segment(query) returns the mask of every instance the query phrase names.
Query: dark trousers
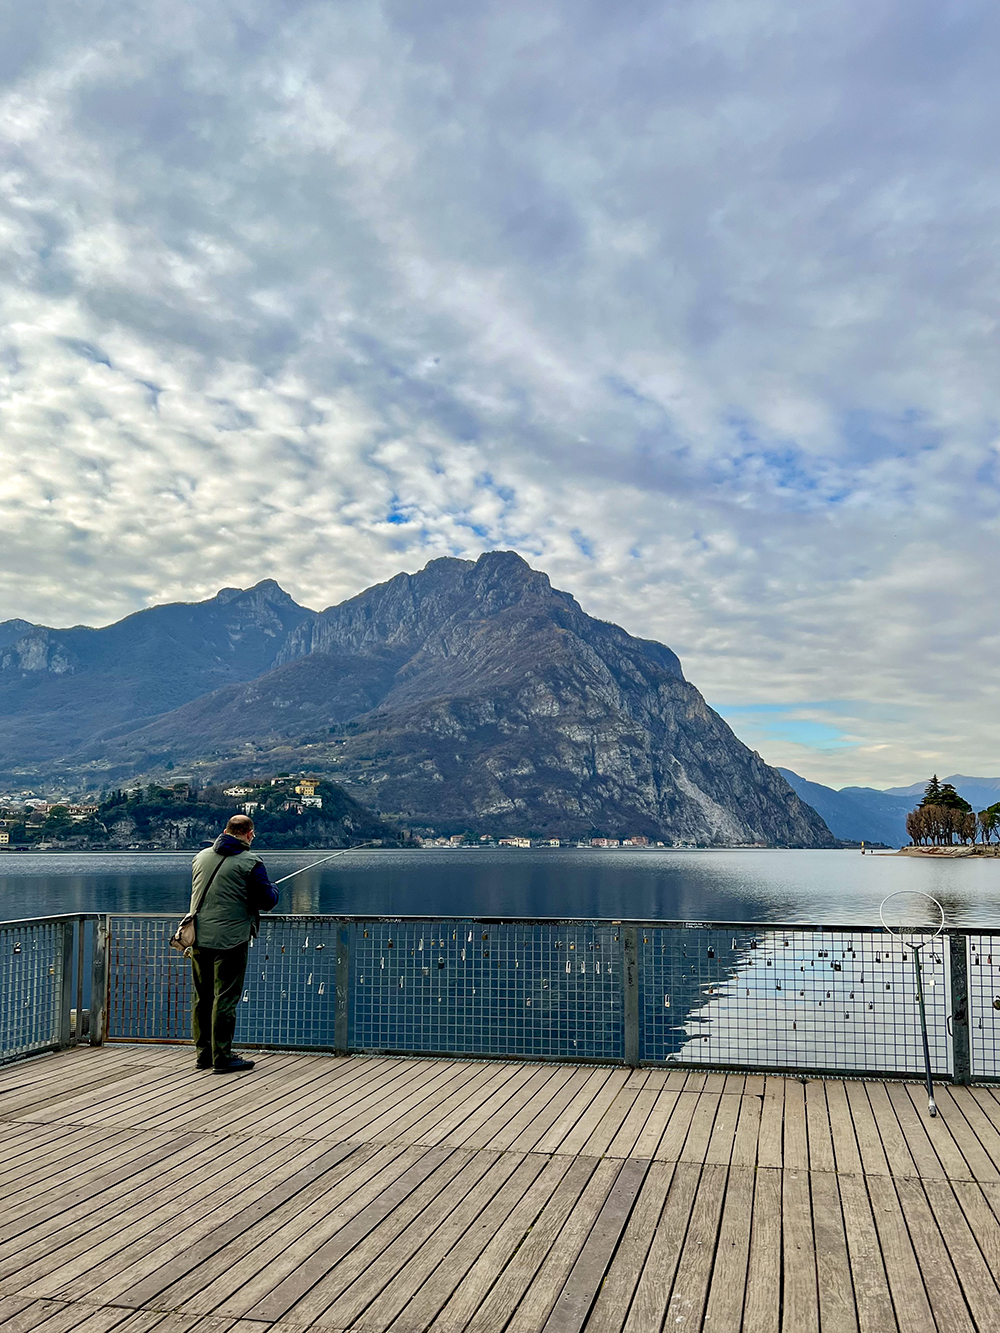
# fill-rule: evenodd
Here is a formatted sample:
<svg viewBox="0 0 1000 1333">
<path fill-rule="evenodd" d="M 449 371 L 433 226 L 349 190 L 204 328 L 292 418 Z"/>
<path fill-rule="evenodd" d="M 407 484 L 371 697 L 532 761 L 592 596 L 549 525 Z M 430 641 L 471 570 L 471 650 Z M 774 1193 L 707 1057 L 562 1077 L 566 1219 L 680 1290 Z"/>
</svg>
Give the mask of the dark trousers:
<svg viewBox="0 0 1000 1333">
<path fill-rule="evenodd" d="M 223 1064 L 232 1058 L 232 1044 L 236 1025 L 237 1007 L 241 997 L 248 954 L 248 943 L 224 950 L 193 947 L 191 953 L 193 982 L 192 1037 L 200 1058 L 210 1054 L 215 1065 Z"/>
</svg>

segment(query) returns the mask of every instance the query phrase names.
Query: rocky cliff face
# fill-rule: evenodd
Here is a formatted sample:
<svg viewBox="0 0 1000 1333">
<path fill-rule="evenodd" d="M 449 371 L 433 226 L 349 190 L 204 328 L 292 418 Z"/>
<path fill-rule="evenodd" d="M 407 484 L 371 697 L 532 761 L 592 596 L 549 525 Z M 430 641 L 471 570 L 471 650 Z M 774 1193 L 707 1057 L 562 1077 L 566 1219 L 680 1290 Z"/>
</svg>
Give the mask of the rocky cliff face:
<svg viewBox="0 0 1000 1333">
<path fill-rule="evenodd" d="M 512 832 L 627 835 L 719 844 L 754 843 L 824 846 L 832 841 L 828 828 L 777 772 L 742 744 L 684 676 L 671 650 L 586 615 L 576 602 L 512 552 L 492 552 L 475 561 L 435 560 L 418 574 L 399 576 L 319 615 L 303 614 L 274 651 L 275 668 L 186 704 L 139 727 L 120 727 L 79 750 L 75 761 L 118 774 L 145 770 L 154 754 L 225 777 L 295 767 L 327 772 L 360 800 L 415 824 Z"/>
</svg>

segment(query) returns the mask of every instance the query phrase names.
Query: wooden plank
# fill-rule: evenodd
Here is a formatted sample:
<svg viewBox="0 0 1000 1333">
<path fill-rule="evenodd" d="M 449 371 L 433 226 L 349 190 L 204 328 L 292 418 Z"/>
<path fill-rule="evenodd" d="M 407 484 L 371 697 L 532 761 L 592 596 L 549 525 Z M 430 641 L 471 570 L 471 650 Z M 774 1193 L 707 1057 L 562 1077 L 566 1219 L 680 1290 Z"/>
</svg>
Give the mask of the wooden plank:
<svg viewBox="0 0 1000 1333">
<path fill-rule="evenodd" d="M 283 1319 L 306 1326 L 321 1318 L 325 1324 L 340 1328 L 351 1325 L 436 1229 L 459 1207 L 476 1207 L 484 1194 L 476 1192 L 494 1167 L 499 1168 L 485 1190 L 487 1200 L 517 1167 L 517 1159 L 442 1147 L 427 1151 L 421 1161 L 352 1216 L 318 1247 L 311 1231 L 306 1237 L 307 1247 L 296 1245 L 286 1262 L 245 1282 L 217 1311 L 221 1314 L 245 1314 L 253 1320 Z M 256 1251 L 247 1255 L 248 1266 L 256 1263 Z"/>
<path fill-rule="evenodd" d="M 739 1095 L 724 1092 L 720 1098 L 711 1136 L 705 1154 L 705 1162 L 717 1165 L 728 1165 L 732 1157 L 743 1098 Z"/>
<path fill-rule="evenodd" d="M 594 1166 L 593 1160 L 561 1156 L 548 1159 L 540 1173 L 507 1218 L 502 1221 L 456 1287 L 443 1303 L 430 1326 L 434 1333 L 460 1333 L 480 1308 L 499 1277 L 524 1244 L 530 1243 L 547 1207 L 554 1202 L 564 1178 L 576 1172 L 555 1211 L 568 1213 Z M 404 1312 L 399 1321 L 401 1329 L 409 1326 Z M 422 1333 L 426 1325 L 418 1325 L 418 1333 Z M 552 1224 L 547 1218 L 546 1224 L 551 1230 Z"/>
<path fill-rule="evenodd" d="M 746 1085 L 747 1077 L 744 1073 L 739 1073 L 733 1072 L 725 1075 L 723 1090 L 723 1094 L 730 1095 L 742 1096 Z"/>
<path fill-rule="evenodd" d="M 555 1333 L 581 1333 L 630 1216 L 650 1164 L 646 1161 L 632 1159 L 625 1162 L 611 1187 L 600 1213 L 594 1222 L 564 1285 L 546 1321 L 545 1328 Z"/>
<path fill-rule="evenodd" d="M 659 1094 L 656 1089 L 643 1088 L 637 1092 L 634 1102 L 616 1134 L 606 1149 L 606 1156 L 625 1158 L 633 1155 L 636 1144 L 645 1127 L 647 1121 L 654 1108 Z"/>
<path fill-rule="evenodd" d="M 233 1193 L 252 1187 L 254 1168 L 270 1169 L 282 1145 L 265 1143 L 258 1145 L 233 1144 L 203 1165 L 196 1185 L 192 1186 L 184 1156 L 176 1161 L 168 1177 L 158 1174 L 155 1167 L 148 1173 L 142 1187 L 133 1191 L 130 1183 L 123 1197 L 113 1192 L 105 1199 L 86 1200 L 49 1224 L 18 1238 L 13 1258 L 7 1264 L 23 1283 L 35 1282 L 68 1266 L 73 1271 L 84 1254 L 90 1265 L 83 1271 L 95 1273 L 99 1255 L 103 1255 L 105 1272 L 111 1255 L 125 1243 L 120 1234 L 127 1230 L 133 1239 L 143 1234 L 151 1214 L 190 1205 L 191 1201 L 211 1191 L 220 1205 L 228 1190 Z M 297 1155 L 295 1147 L 285 1147 L 284 1156 L 289 1159 Z"/>
<path fill-rule="evenodd" d="M 703 1168 L 695 1164 L 678 1162 L 675 1167 L 666 1198 L 624 1326 L 624 1333 L 659 1333 L 665 1316 Z"/>
<path fill-rule="evenodd" d="M 60 1333 L 71 1328 L 73 1323 L 79 1321 L 79 1311 L 74 1307 L 62 1303 L 49 1301 L 31 1301 L 9 1316 L 4 1326 L 4 1333 L 29 1333 L 54 1316 L 59 1321 L 51 1333 Z"/>
<path fill-rule="evenodd" d="M 65 1279 L 75 1294 L 99 1302 L 140 1305 L 170 1284 L 178 1268 L 185 1272 L 198 1261 L 205 1247 L 212 1253 L 225 1244 L 232 1234 L 247 1229 L 262 1216 L 267 1216 L 311 1183 L 322 1190 L 328 1173 L 339 1168 L 346 1175 L 370 1162 L 376 1155 L 372 1150 L 348 1144 L 326 1149 L 323 1145 L 283 1144 L 274 1144 L 281 1151 L 268 1160 L 264 1177 L 228 1179 L 224 1189 L 212 1181 L 204 1192 L 198 1182 L 190 1187 L 182 1209 L 173 1205 L 144 1217 L 93 1250 L 93 1268 Z"/>
<path fill-rule="evenodd" d="M 804 1086 L 804 1098 L 808 1143 L 809 1165 L 813 1170 L 833 1171 L 835 1166 L 830 1109 L 827 1104 L 827 1081 L 819 1079 L 810 1079 Z"/>
<path fill-rule="evenodd" d="M 115 1144 L 93 1170 L 77 1178 L 80 1182 L 75 1188 L 50 1197 L 48 1190 L 38 1198 L 4 1211 L 3 1240 L 0 1244 L 0 1258 L 13 1252 L 19 1257 L 30 1240 L 22 1238 L 53 1219 L 68 1221 L 79 1212 L 80 1206 L 121 1184 L 137 1188 L 150 1173 L 160 1175 L 200 1153 L 209 1153 L 213 1145 L 200 1140 L 196 1134 L 186 1134 L 165 1143 L 158 1135 L 151 1141 L 146 1135 L 128 1147 L 136 1151 L 116 1152 Z M 116 1165 L 109 1170 L 107 1162 L 112 1162 Z"/>
<path fill-rule="evenodd" d="M 159 1249 L 159 1261 L 154 1268 L 148 1258 L 130 1266 L 96 1292 L 121 1304 L 140 1306 L 152 1303 L 183 1308 L 193 1312 L 209 1313 L 228 1292 L 216 1288 L 207 1300 L 199 1294 L 221 1274 L 231 1274 L 236 1262 L 293 1218 L 301 1230 L 313 1223 L 336 1227 L 396 1180 L 422 1157 L 419 1150 L 376 1150 L 345 1144 L 332 1148 L 244 1208 L 224 1215 L 219 1226 L 186 1228 Z"/>
<path fill-rule="evenodd" d="M 782 1167 L 784 1160 L 783 1138 L 784 1134 L 784 1117 L 785 1079 L 781 1077 L 767 1076 L 765 1080 L 760 1128 L 757 1146 L 757 1162 L 759 1167 Z"/>
<path fill-rule="evenodd" d="M 620 1070 L 594 1069 L 582 1087 L 545 1133 L 535 1144 L 533 1150 L 540 1153 L 573 1152 L 572 1148 L 563 1147 L 564 1141 L 586 1115 L 592 1117 L 590 1127 L 581 1132 L 580 1142 L 584 1142 L 606 1107 L 612 1103 L 619 1089 L 625 1084 L 628 1076 Z M 595 1114 L 594 1103 L 606 1097 L 599 1112 Z"/>
<path fill-rule="evenodd" d="M 865 1174 L 890 1174 L 886 1156 L 864 1084 L 856 1081 L 844 1082 L 843 1087 L 853 1124 L 853 1131 L 860 1162 L 860 1170 Z M 842 1170 L 838 1155 L 838 1170 Z"/>
<path fill-rule="evenodd" d="M 571 1077 L 532 1122 L 524 1127 L 519 1135 L 509 1144 L 511 1152 L 536 1152 L 539 1143 L 593 1079 L 594 1071 L 591 1067 L 575 1067 Z"/>
<path fill-rule="evenodd" d="M 751 1242 L 747 1272 L 747 1289 L 744 1300 L 743 1326 L 747 1333 L 779 1333 L 781 1313 L 781 1177 L 782 1171 L 774 1166 L 758 1166 L 753 1191 L 753 1215 L 751 1219 Z M 729 1333 L 723 1324 L 718 1333 Z M 763 1102 L 767 1114 L 767 1092 Z"/>
<path fill-rule="evenodd" d="M 110 1157 L 116 1161 L 132 1152 L 139 1154 L 148 1144 L 148 1139 L 136 1131 L 123 1130 L 109 1135 L 102 1131 L 94 1131 L 95 1138 L 88 1133 L 82 1144 L 78 1144 L 72 1138 L 62 1143 L 63 1153 L 54 1158 L 47 1157 L 42 1163 L 33 1157 L 24 1162 L 21 1172 L 2 1189 L 5 1203 L 5 1218 L 13 1219 L 16 1210 L 27 1211 L 42 1204 L 46 1196 L 64 1191 L 67 1185 L 96 1170 L 101 1161 Z"/>
<path fill-rule="evenodd" d="M 602 1157 L 606 1154 L 612 1141 L 616 1138 L 626 1121 L 636 1101 L 641 1095 L 641 1091 L 625 1087 L 619 1093 L 612 1104 L 605 1112 L 585 1143 L 577 1149 L 582 1155 Z"/>
<path fill-rule="evenodd" d="M 555 1065 L 546 1064 L 535 1068 L 526 1081 L 507 1095 L 510 1085 L 506 1085 L 496 1102 L 496 1106 L 488 1116 L 468 1132 L 464 1132 L 454 1137 L 462 1146 L 471 1150 L 490 1147 L 495 1136 L 525 1107 L 533 1103 L 538 1093 L 543 1093 L 542 1101 L 547 1100 L 548 1086 L 557 1073 Z M 483 1110 L 490 1110 L 493 1105 L 492 1099 Z"/>
<path fill-rule="evenodd" d="M 181 1106 L 173 1113 L 184 1117 L 186 1123 L 206 1132 L 260 1132 L 266 1128 L 268 1132 L 278 1133 L 277 1124 L 288 1116 L 290 1108 L 296 1114 L 304 1105 L 314 1109 L 320 1099 L 352 1086 L 371 1086 L 363 1080 L 362 1071 L 352 1068 L 349 1060 L 337 1061 L 294 1059 L 277 1066 L 269 1066 L 265 1075 L 258 1078 L 256 1069 L 253 1079 L 217 1080 L 225 1085 L 222 1094 L 193 1112 Z"/>
<path fill-rule="evenodd" d="M 237 1153 L 232 1155 L 220 1177 L 210 1173 L 193 1187 L 185 1175 L 171 1192 L 156 1192 L 155 1188 L 129 1209 L 104 1208 L 94 1223 L 85 1217 L 36 1243 L 19 1273 L 19 1281 L 31 1282 L 31 1290 L 37 1294 L 82 1294 L 85 1301 L 92 1286 L 106 1283 L 118 1272 L 163 1243 L 171 1227 L 178 1229 L 198 1224 L 210 1225 L 269 1187 L 267 1183 L 255 1179 Z M 303 1155 L 296 1145 L 286 1145 L 278 1174 L 287 1174 L 300 1165 Z M 281 1144 L 264 1145 L 263 1160 L 251 1162 L 271 1176 Z"/>
<path fill-rule="evenodd" d="M 35 1082 L 1 1092 L 4 1116 L 12 1116 L 16 1113 L 28 1112 L 34 1116 L 58 1106 L 62 1102 L 91 1090 L 100 1090 L 122 1080 L 134 1071 L 131 1065 L 123 1065 L 116 1068 L 96 1067 L 77 1069 L 41 1082 Z"/>
<path fill-rule="evenodd" d="M 516 1065 L 480 1065 L 474 1074 L 448 1096 L 444 1096 L 431 1108 L 421 1113 L 415 1113 L 412 1123 L 394 1126 L 394 1142 L 432 1146 L 445 1143 L 451 1133 L 462 1126 L 468 1115 L 495 1095 L 514 1074 Z"/>
<path fill-rule="evenodd" d="M 863 1167 L 851 1107 L 844 1082 L 840 1080 L 828 1080 L 826 1087 L 826 1098 L 837 1174 L 862 1174 Z M 813 1147 L 810 1140 L 810 1152 Z"/>
<path fill-rule="evenodd" d="M 941 1234 L 945 1239 L 948 1255 L 955 1269 L 961 1289 L 978 1333 L 1000 1333 L 1000 1290 L 949 1182 L 928 1181 L 923 1184 L 923 1190 Z"/>
<path fill-rule="evenodd" d="M 740 1099 L 739 1119 L 733 1146 L 731 1161 L 733 1166 L 752 1166 L 756 1164 L 762 1112 L 764 1103 L 761 1095 L 748 1094 Z"/>
<path fill-rule="evenodd" d="M 479 1259 L 520 1207 L 524 1207 L 527 1197 L 546 1165 L 545 1159 L 538 1155 L 520 1158 L 513 1174 L 502 1186 L 489 1205 L 451 1248 L 446 1257 L 422 1283 L 391 1324 L 392 1333 L 423 1333 L 431 1324 Z"/>
<path fill-rule="evenodd" d="M 579 1198 L 530 1281 L 507 1326 L 507 1333 L 541 1333 L 556 1302 L 618 1178 L 629 1164 L 605 1159 L 599 1161 Z"/>
<path fill-rule="evenodd" d="M 628 1222 L 623 1241 L 613 1259 L 586 1325 L 587 1333 L 620 1333 L 640 1279 L 669 1188 L 676 1164 L 652 1162 L 649 1166 L 637 1201 Z M 415 1328 L 405 1333 L 419 1333 Z"/>
<path fill-rule="evenodd" d="M 655 1092 L 656 1099 L 632 1151 L 632 1155 L 638 1158 L 652 1158 L 656 1155 L 663 1133 L 673 1111 L 679 1094 L 677 1090 L 663 1086 L 649 1090 Z"/>
<path fill-rule="evenodd" d="M 501 1333 L 545 1259 L 567 1220 L 576 1210 L 587 1186 L 600 1165 L 596 1159 L 580 1157 L 573 1160 L 516 1251 L 500 1272 L 496 1273 L 489 1289 L 464 1326 L 471 1333 Z M 438 1330 L 447 1325 L 446 1316 L 453 1302 L 449 1302 L 433 1327 Z"/>
<path fill-rule="evenodd" d="M 894 1182 L 887 1178 L 874 1176 L 867 1183 L 874 1221 L 900 1333 L 927 1333 L 937 1327 L 924 1288 L 918 1260 L 905 1223 L 896 1188 L 907 1183 L 902 1179 Z M 941 1333 L 951 1333 L 946 1327 Z"/>
<path fill-rule="evenodd" d="M 828 1172 L 811 1172 L 810 1177 L 812 1204 L 812 1219 L 817 1275 L 819 1322 L 824 1333 L 857 1333 L 859 1326 L 854 1299 L 851 1269 L 837 1176 Z M 850 1180 L 852 1176 L 846 1174 L 841 1180 Z M 860 1172 L 852 1177 L 859 1178 Z"/>
<path fill-rule="evenodd" d="M 886 1093 L 913 1161 L 916 1174 L 919 1178 L 946 1178 L 946 1173 L 932 1145 L 925 1128 L 927 1116 L 925 1103 L 923 1118 L 919 1116 L 902 1083 L 885 1083 Z"/>
<path fill-rule="evenodd" d="M 844 1176 L 838 1182 L 858 1324 L 861 1333 L 895 1333 L 897 1326 L 877 1233 L 864 1180 L 857 1176 Z"/>
<path fill-rule="evenodd" d="M 380 1333 L 391 1325 L 418 1290 L 441 1268 L 450 1265 L 450 1253 L 485 1210 L 492 1207 L 493 1199 L 520 1162 L 512 1153 L 495 1156 L 491 1153 L 478 1153 L 468 1169 L 474 1168 L 477 1175 L 460 1176 L 454 1190 L 438 1196 L 435 1208 L 424 1211 L 393 1244 L 384 1249 L 381 1255 L 323 1315 L 324 1322 L 356 1329 L 361 1333 Z"/>
<path fill-rule="evenodd" d="M 295 1118 L 295 1136 L 337 1138 L 364 1137 L 365 1130 L 388 1111 L 394 1113 L 406 1109 L 435 1090 L 459 1078 L 461 1071 L 454 1068 L 455 1062 L 428 1061 L 424 1062 L 411 1061 L 401 1063 L 398 1075 L 378 1081 L 369 1091 L 359 1096 L 346 1097 L 334 1108 L 311 1109 Z"/>
<path fill-rule="evenodd" d="M 719 1232 L 718 1242 L 705 1311 L 704 1327 L 709 1330 L 738 1330 L 742 1323 L 748 1271 L 755 1181 L 752 1166 L 741 1165 L 730 1168 Z M 757 1098 L 750 1097 L 741 1100 L 759 1103 Z M 690 1324 L 690 1318 L 685 1318 L 685 1324 Z"/>
<path fill-rule="evenodd" d="M 664 1322 L 666 1328 L 672 1329 L 683 1323 L 695 1328 L 701 1326 L 715 1252 L 728 1173 L 727 1167 L 709 1164 L 704 1167 L 695 1200 Z"/>
<path fill-rule="evenodd" d="M 783 1164 L 788 1170 L 808 1170 L 810 1163 L 805 1104 L 805 1082 L 787 1077 L 784 1081 L 784 1115 Z"/>
<path fill-rule="evenodd" d="M 952 1126 L 939 1114 L 931 1118 L 927 1111 L 927 1091 L 922 1085 L 904 1084 L 904 1088 L 914 1108 L 915 1113 L 921 1116 L 921 1122 L 947 1177 L 951 1179 L 975 1179 L 974 1169 L 967 1161 L 952 1131 Z"/>
<path fill-rule="evenodd" d="M 469 1141 L 476 1135 L 476 1143 L 481 1145 L 483 1127 L 488 1125 L 492 1118 L 503 1112 L 503 1107 L 509 1107 L 506 1113 L 508 1119 L 517 1109 L 533 1096 L 538 1084 L 531 1081 L 537 1078 L 539 1067 L 530 1065 L 517 1065 L 515 1074 L 465 1118 L 463 1125 L 450 1134 L 447 1140 L 451 1146 L 476 1146 Z M 492 1127 L 487 1133 L 486 1138 L 492 1131 Z"/>
<path fill-rule="evenodd" d="M 863 1084 L 890 1175 L 916 1177 L 918 1173 L 905 1135 L 896 1115 L 895 1108 L 888 1095 L 885 1083 L 872 1081 Z"/>
<path fill-rule="evenodd" d="M 593 1085 L 587 1085 L 534 1149 L 541 1152 L 556 1152 L 575 1155 L 581 1150 L 616 1099 L 627 1081 L 628 1072 L 618 1069 L 600 1071 Z"/>
<path fill-rule="evenodd" d="M 501 1151 L 509 1148 L 525 1129 L 536 1122 L 539 1116 L 544 1114 L 547 1107 L 571 1080 L 575 1071 L 569 1068 L 557 1069 L 555 1076 L 546 1081 L 536 1094 L 509 1118 L 506 1123 L 495 1132 L 485 1146 L 492 1151 Z"/>
<path fill-rule="evenodd" d="M 988 1268 L 995 1280 L 1000 1271 L 1000 1189 L 995 1186 L 971 1182 L 953 1182 L 951 1186 L 959 1202 Z"/>
<path fill-rule="evenodd" d="M 204 1124 L 205 1129 L 221 1129 L 231 1133 L 255 1132 L 276 1135 L 299 1136 L 304 1120 L 308 1117 L 332 1116 L 333 1112 L 350 1104 L 360 1089 L 369 1095 L 393 1078 L 399 1079 L 404 1076 L 399 1062 L 358 1059 L 339 1060 L 330 1072 L 321 1071 L 319 1077 L 311 1079 L 305 1077 L 273 1098 L 266 1108 L 250 1107 L 245 1115 L 235 1116 L 230 1114 Z"/>
<path fill-rule="evenodd" d="M 954 1086 L 947 1089 L 949 1096 L 972 1128 L 995 1170 L 1000 1161 L 1000 1129 L 995 1121 L 987 1115 L 980 1100 L 974 1094 L 980 1090 L 967 1087 Z M 990 1178 L 984 1172 L 983 1179 Z"/>
<path fill-rule="evenodd" d="M 322 1130 L 303 1127 L 306 1134 L 322 1132 L 327 1137 L 350 1137 L 373 1142 L 394 1140 L 396 1127 L 398 1123 L 411 1124 L 410 1113 L 415 1110 L 419 1114 L 433 1108 L 437 1101 L 461 1086 L 473 1067 L 456 1061 L 444 1064 L 425 1077 L 420 1070 L 413 1070 L 413 1076 L 405 1088 L 381 1099 L 377 1105 L 365 1107 L 354 1114 L 344 1114 L 323 1125 Z"/>
<path fill-rule="evenodd" d="M 963 1099 L 961 1104 L 946 1085 L 934 1090 L 940 1118 L 945 1124 L 973 1179 L 983 1181 L 1000 1182 L 1000 1171 L 976 1130 L 963 1112 L 962 1105 L 968 1106 L 970 1115 L 976 1118 L 977 1124 L 984 1134 L 988 1134 L 991 1127 L 984 1116 L 976 1115 L 976 1104 L 971 1098 Z M 1000 1145 L 1000 1136 L 995 1136 L 996 1142 Z M 950 1173 L 952 1179 L 962 1178 Z"/>
<path fill-rule="evenodd" d="M 782 1333 L 819 1333 L 817 1273 L 808 1172 L 785 1169 L 782 1183 L 782 1246 L 784 1277 L 782 1320 Z"/>
<path fill-rule="evenodd" d="M 704 1162 L 721 1099 L 721 1093 L 707 1090 L 697 1094 L 697 1104 L 693 1113 L 689 1129 L 679 1156 L 680 1161 L 696 1163 Z"/>
<path fill-rule="evenodd" d="M 927 1201 L 921 1180 L 899 1179 L 895 1184 L 898 1199 L 938 1329 L 950 1333 L 974 1333 L 974 1326 L 968 1312 L 954 1268 Z"/>
<path fill-rule="evenodd" d="M 680 1160 L 692 1119 L 699 1104 L 701 1094 L 682 1091 L 677 1094 L 674 1106 L 655 1152 L 655 1161 L 676 1161 Z"/>
</svg>

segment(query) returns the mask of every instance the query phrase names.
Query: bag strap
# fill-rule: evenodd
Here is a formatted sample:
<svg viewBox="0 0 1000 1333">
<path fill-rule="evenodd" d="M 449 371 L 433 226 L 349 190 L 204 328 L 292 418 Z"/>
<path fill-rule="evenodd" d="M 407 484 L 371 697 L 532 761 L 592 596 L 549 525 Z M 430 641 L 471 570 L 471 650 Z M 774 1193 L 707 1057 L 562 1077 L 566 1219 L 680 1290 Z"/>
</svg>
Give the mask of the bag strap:
<svg viewBox="0 0 1000 1333">
<path fill-rule="evenodd" d="M 193 917 L 197 915 L 204 903 L 205 899 L 217 873 L 221 866 L 227 858 L 221 857 L 208 879 L 196 902 L 189 913 L 189 916 Z"/>
</svg>

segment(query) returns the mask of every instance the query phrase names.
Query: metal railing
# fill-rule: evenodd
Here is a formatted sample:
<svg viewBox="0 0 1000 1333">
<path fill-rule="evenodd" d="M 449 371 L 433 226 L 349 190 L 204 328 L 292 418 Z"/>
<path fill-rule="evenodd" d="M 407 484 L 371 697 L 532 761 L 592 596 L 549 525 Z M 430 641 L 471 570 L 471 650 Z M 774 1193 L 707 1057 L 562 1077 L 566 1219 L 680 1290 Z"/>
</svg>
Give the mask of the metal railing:
<svg viewBox="0 0 1000 1333">
<path fill-rule="evenodd" d="M 107 970 L 104 951 L 107 918 L 94 914 L 71 914 L 0 923 L 0 1062 L 75 1045 L 87 1035 L 92 1044 L 100 1044 L 103 1038 Z"/>
<path fill-rule="evenodd" d="M 881 1076 L 920 1076 L 923 1068 L 910 950 L 880 928 L 642 921 L 267 915 L 251 950 L 237 1028 L 237 1043 L 247 1046 L 371 1053 L 510 1058 Z M 30 938 L 33 963 L 17 974 L 18 1000 L 3 1007 L 0 1052 L 7 1056 L 66 1045 L 72 988 L 84 975 L 83 957 L 67 982 L 71 923 L 94 923 L 91 1041 L 180 1042 L 189 1040 L 190 966 L 167 946 L 176 916 L 116 914 L 104 918 L 68 917 L 0 926 L 0 977 L 7 995 L 12 957 L 23 959 Z M 962 1082 L 1000 1079 L 1000 933 L 950 930 L 922 953 L 931 1058 L 936 1077 Z M 21 952 L 10 952 L 20 930 Z"/>
</svg>

